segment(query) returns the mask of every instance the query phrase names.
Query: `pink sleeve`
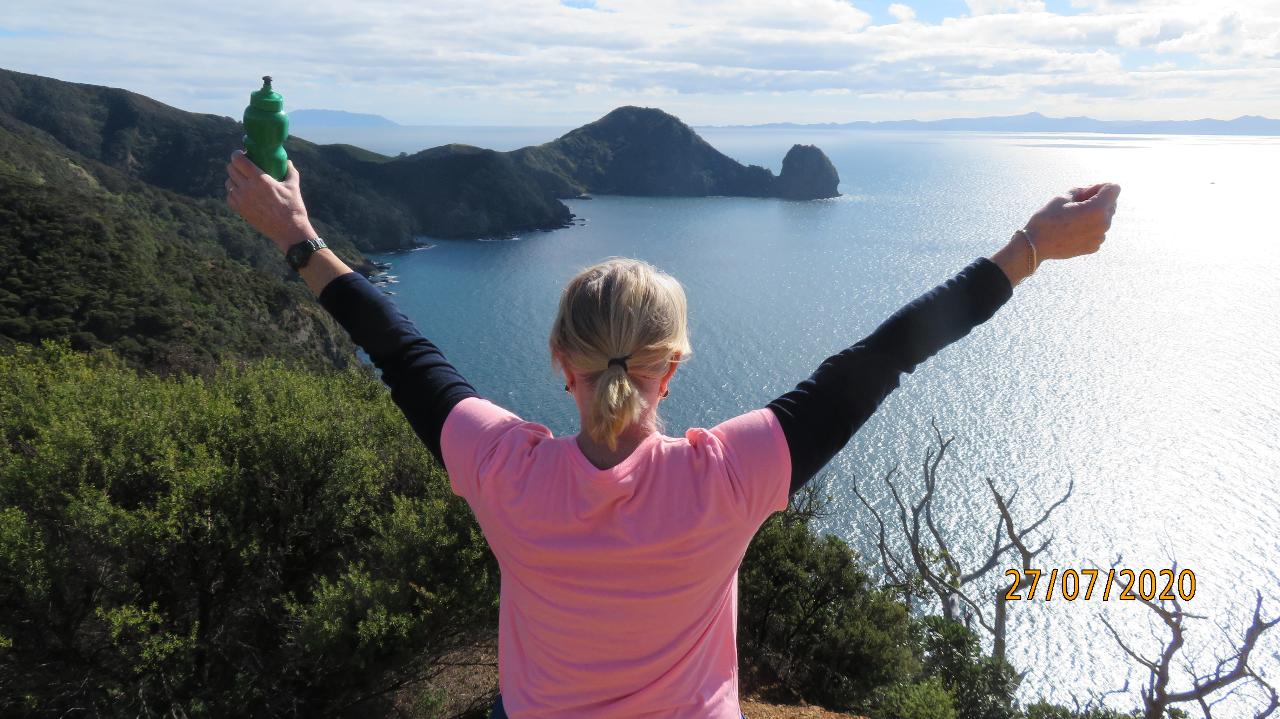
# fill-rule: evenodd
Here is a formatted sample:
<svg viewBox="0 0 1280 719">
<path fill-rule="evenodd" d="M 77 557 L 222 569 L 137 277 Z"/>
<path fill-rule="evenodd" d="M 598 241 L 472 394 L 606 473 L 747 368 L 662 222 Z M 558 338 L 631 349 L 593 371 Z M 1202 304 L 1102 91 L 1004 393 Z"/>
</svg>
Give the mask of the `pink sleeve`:
<svg viewBox="0 0 1280 719">
<path fill-rule="evenodd" d="M 470 501 L 478 496 L 486 475 L 495 465 L 495 457 L 499 462 L 504 453 L 500 451 L 506 439 L 534 441 L 542 435 L 549 434 L 543 426 L 523 420 L 513 413 L 481 397 L 468 397 L 456 404 L 446 418 L 441 435 L 441 453 L 453 493 Z M 512 430 L 532 428 L 536 431 L 522 433 L 529 437 L 511 437 Z"/>
<path fill-rule="evenodd" d="M 735 483 L 735 494 L 743 498 L 749 520 L 759 525 L 773 512 L 785 510 L 788 506 L 791 469 L 791 459 L 785 436 L 775 414 L 766 407 L 734 417 L 709 430 L 724 444 L 729 465 L 730 480 Z"/>
</svg>

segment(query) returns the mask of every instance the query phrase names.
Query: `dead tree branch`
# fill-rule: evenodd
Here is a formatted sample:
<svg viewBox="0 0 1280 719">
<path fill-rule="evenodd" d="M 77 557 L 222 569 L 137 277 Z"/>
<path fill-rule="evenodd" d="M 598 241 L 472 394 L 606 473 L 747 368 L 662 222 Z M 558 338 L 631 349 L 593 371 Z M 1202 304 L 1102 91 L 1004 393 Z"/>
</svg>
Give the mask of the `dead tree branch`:
<svg viewBox="0 0 1280 719">
<path fill-rule="evenodd" d="M 1267 692 L 1269 699 L 1268 704 L 1255 714 L 1255 719 L 1266 719 L 1272 716 L 1280 705 L 1280 697 L 1274 687 L 1259 675 L 1248 662 L 1259 638 L 1279 622 L 1280 618 L 1264 619 L 1262 615 L 1262 594 L 1258 591 L 1250 624 L 1229 655 L 1218 660 L 1212 671 L 1201 673 L 1189 666 L 1186 673 L 1191 676 L 1189 688 L 1178 691 L 1171 690 L 1172 668 L 1186 644 L 1186 620 L 1206 618 L 1187 613 L 1177 599 L 1158 602 L 1136 595 L 1136 601 L 1156 614 L 1169 634 L 1156 658 L 1148 658 L 1134 649 L 1104 616 L 1100 619 L 1125 654 L 1147 670 L 1148 678 L 1141 691 L 1144 719 L 1162 719 L 1174 705 L 1188 703 L 1197 705 L 1206 719 L 1212 718 L 1212 709 L 1224 696 L 1211 700 L 1214 695 L 1229 689 L 1233 690 L 1242 682 L 1252 682 Z"/>
<path fill-rule="evenodd" d="M 875 508 L 855 479 L 853 492 L 873 518 L 876 528 L 876 542 L 886 585 L 902 590 L 909 604 L 913 598 L 934 597 L 940 603 L 943 616 L 973 628 L 975 622 L 994 637 L 993 657 L 1005 658 L 1008 616 L 1004 585 L 992 592 L 988 575 L 1000 567 L 1020 567 L 1019 591 L 1031 582 L 1024 570 L 1035 568 L 1032 561 L 1048 548 L 1052 540 L 1050 536 L 1031 549 L 1032 537 L 1070 497 L 1075 486 L 1070 483 L 1063 496 L 1043 510 L 1031 523 L 1020 526 L 1015 516 L 1016 489 L 1006 498 L 989 478 L 985 480 L 994 502 L 997 515 L 992 525 L 991 541 L 984 558 L 966 570 L 936 516 L 943 459 L 955 438 L 943 436 L 935 422 L 930 421 L 937 445 L 926 452 L 921 468 L 921 485 L 913 499 L 896 466 L 881 478 L 893 503 L 888 513 Z M 1016 563 L 1009 560 L 1010 555 L 1016 555 Z"/>
</svg>

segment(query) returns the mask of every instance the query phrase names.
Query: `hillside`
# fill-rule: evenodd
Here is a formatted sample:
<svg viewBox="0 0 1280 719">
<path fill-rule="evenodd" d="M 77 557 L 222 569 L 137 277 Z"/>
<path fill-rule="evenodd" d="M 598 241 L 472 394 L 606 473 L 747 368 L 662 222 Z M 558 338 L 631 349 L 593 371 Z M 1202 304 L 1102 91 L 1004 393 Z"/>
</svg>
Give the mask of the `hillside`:
<svg viewBox="0 0 1280 719">
<path fill-rule="evenodd" d="M 133 364 L 165 371 L 206 371 L 223 358 L 275 356 L 299 360 L 311 366 L 344 365 L 356 357 L 347 335 L 316 305 L 270 245 L 218 200 L 193 198 L 153 187 L 56 145 L 49 137 L 0 114 L 0 283 L 0 344 L 68 337 L 79 350 L 110 346 Z M 348 243 L 339 242 L 339 251 L 356 262 L 361 257 Z"/>
<path fill-rule="evenodd" d="M 792 147 L 822 156 L 818 162 L 784 164 L 781 177 L 759 166 L 744 166 L 714 149 L 679 119 L 656 109 L 623 107 L 550 143 L 505 153 L 462 145 L 445 145 L 395 159 L 346 145 L 318 145 L 290 136 L 285 148 L 306 177 L 307 204 L 332 237 L 341 236 L 366 252 L 410 248 L 420 234 L 445 238 L 474 238 L 564 227 L 573 216 L 560 200 L 587 192 L 646 195 L 726 195 L 806 199 L 835 196 L 839 176 L 817 148 Z M 221 198 L 225 158 L 241 144 L 241 127 L 237 119 L 185 112 L 125 90 L 73 83 L 0 69 L 0 112 L 18 125 L 29 127 L 69 153 L 107 166 L 131 178 L 193 198 Z"/>
<path fill-rule="evenodd" d="M 567 208 L 500 153 L 456 146 L 394 159 L 343 145 L 320 146 L 292 136 L 286 143 L 287 152 L 306 177 L 307 206 L 331 237 L 347 239 L 365 252 L 413 247 L 415 235 L 464 238 L 563 226 L 572 217 Z M 233 150 L 241 146 L 241 123 L 231 118 L 185 112 L 125 90 L 71 83 L 0 69 L 0 112 L 18 126 L 27 126 L 66 153 L 101 164 L 147 184 L 193 198 L 222 198 L 225 162 Z"/>
</svg>

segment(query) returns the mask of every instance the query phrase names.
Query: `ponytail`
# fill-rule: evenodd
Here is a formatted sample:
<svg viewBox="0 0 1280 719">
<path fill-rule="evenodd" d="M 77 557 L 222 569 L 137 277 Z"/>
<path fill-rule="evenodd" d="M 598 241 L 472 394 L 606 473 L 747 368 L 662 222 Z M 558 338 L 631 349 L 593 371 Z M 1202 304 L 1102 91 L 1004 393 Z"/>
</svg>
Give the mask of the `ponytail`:
<svg viewBox="0 0 1280 719">
<path fill-rule="evenodd" d="M 624 367 L 619 365 L 608 366 L 596 380 L 592 402 L 590 420 L 586 429 L 594 440 L 605 443 L 611 450 L 616 449 L 616 439 L 627 426 L 639 420 L 648 406 Z"/>
</svg>

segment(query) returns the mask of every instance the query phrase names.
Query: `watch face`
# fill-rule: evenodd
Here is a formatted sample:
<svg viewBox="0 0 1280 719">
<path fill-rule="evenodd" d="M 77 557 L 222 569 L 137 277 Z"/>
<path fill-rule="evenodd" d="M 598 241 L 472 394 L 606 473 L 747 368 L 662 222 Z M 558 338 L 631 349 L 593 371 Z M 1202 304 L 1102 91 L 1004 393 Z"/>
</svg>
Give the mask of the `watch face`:
<svg viewBox="0 0 1280 719">
<path fill-rule="evenodd" d="M 309 246 L 305 241 L 291 246 L 286 254 L 286 262 L 295 270 L 300 269 L 306 264 L 309 259 L 311 251 Z"/>
<path fill-rule="evenodd" d="M 322 239 L 317 238 L 312 240 L 306 240 L 295 244 L 290 247 L 286 254 L 286 261 L 294 270 L 298 270 L 306 266 L 312 254 L 320 249 L 327 247 Z"/>
</svg>

